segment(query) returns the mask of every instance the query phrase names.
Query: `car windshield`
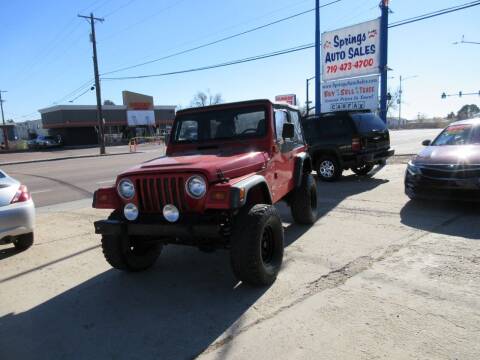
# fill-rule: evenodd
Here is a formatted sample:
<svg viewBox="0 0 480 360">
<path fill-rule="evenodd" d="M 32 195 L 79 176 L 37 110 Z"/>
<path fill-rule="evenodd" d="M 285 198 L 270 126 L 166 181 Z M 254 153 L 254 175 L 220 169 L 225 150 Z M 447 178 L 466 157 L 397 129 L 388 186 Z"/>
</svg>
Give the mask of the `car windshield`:
<svg viewBox="0 0 480 360">
<path fill-rule="evenodd" d="M 218 140 L 228 140 L 261 137 L 266 134 L 266 112 L 263 106 L 249 108 L 218 110 L 186 115 L 179 115 L 176 120 L 173 142 L 178 143 L 204 142 Z"/>
<path fill-rule="evenodd" d="M 0 172 L 0 178 L 5 178 L 6 177 L 4 173 L 1 171 Z"/>
<path fill-rule="evenodd" d="M 456 145 L 476 144 L 480 143 L 479 134 L 478 130 L 474 133 L 472 124 L 459 124 L 457 125 L 452 125 L 448 127 L 436 138 L 432 144 L 433 146 Z"/>
</svg>

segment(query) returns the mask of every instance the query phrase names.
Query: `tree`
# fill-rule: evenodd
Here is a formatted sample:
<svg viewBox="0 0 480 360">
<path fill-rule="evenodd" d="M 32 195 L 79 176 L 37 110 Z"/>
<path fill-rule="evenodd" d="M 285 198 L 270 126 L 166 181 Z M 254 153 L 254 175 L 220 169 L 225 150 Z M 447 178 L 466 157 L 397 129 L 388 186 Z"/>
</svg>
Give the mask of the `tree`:
<svg viewBox="0 0 480 360">
<path fill-rule="evenodd" d="M 115 105 L 115 103 L 113 101 L 109 100 L 105 100 L 103 104 L 104 105 Z"/>
<path fill-rule="evenodd" d="M 470 118 L 472 118 L 475 114 L 480 113 L 480 109 L 477 105 L 473 104 L 469 104 L 471 105 L 465 105 L 459 110 L 457 114 L 457 118 L 458 120 L 462 120 Z"/>
<path fill-rule="evenodd" d="M 224 102 L 224 101 L 220 93 L 215 94 L 211 94 L 209 88 L 206 92 L 200 91 L 197 92 L 192 100 L 190 105 L 193 107 L 202 107 L 210 105 L 219 104 Z"/>
<path fill-rule="evenodd" d="M 447 119 L 450 120 L 455 120 L 456 118 L 455 114 L 454 112 L 450 112 L 447 116 Z"/>
</svg>

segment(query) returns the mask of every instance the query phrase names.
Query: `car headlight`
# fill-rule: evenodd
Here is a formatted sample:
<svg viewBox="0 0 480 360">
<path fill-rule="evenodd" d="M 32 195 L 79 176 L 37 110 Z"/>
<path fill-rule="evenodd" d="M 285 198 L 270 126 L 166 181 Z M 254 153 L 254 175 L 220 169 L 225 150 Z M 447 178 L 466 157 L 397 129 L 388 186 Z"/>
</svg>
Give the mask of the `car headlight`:
<svg viewBox="0 0 480 360">
<path fill-rule="evenodd" d="M 417 166 L 411 161 L 409 161 L 407 165 L 407 170 L 409 174 L 413 176 L 422 174 L 421 173 L 421 169 Z"/>
<path fill-rule="evenodd" d="M 200 176 L 195 175 L 195 176 L 190 177 L 187 181 L 186 186 L 186 190 L 188 194 L 192 197 L 197 199 L 201 198 L 205 195 L 207 188 L 207 186 L 205 180 Z"/>
<path fill-rule="evenodd" d="M 132 181 L 128 179 L 122 179 L 119 183 L 117 187 L 118 192 L 121 197 L 127 200 L 131 200 L 135 195 L 135 189 L 134 185 Z"/>
<path fill-rule="evenodd" d="M 137 206 L 132 203 L 128 203 L 124 208 L 124 215 L 127 220 L 132 221 L 136 220 L 138 218 L 139 212 Z"/>
</svg>

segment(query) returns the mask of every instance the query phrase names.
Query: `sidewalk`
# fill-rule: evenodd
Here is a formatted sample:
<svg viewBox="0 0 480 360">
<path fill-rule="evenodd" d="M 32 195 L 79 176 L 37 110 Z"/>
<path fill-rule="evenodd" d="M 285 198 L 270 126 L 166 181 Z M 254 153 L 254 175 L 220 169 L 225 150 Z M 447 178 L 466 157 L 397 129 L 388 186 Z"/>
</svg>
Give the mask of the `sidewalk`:
<svg viewBox="0 0 480 360">
<path fill-rule="evenodd" d="M 106 148 L 106 155 L 100 155 L 97 147 L 77 149 L 58 149 L 11 153 L 0 153 L 0 166 L 48 161 L 93 157 L 100 156 L 125 155 L 131 153 L 128 145 L 122 145 L 120 146 L 110 146 Z M 164 145 L 155 145 L 142 145 L 137 148 L 137 153 L 147 152 L 151 151 L 158 150 L 159 146 L 164 147 Z"/>
</svg>

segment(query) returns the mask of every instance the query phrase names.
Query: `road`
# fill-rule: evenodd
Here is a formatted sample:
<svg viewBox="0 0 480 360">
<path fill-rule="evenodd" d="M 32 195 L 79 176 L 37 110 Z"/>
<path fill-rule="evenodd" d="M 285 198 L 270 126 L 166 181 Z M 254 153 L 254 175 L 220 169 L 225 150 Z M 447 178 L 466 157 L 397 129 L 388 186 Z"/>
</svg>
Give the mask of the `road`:
<svg viewBox="0 0 480 360">
<path fill-rule="evenodd" d="M 406 154 L 415 154 L 419 152 L 423 147 L 421 143 L 426 139 L 432 140 L 439 134 L 442 129 L 413 129 L 411 130 L 394 130 L 390 131 L 391 143 L 392 147 L 395 149 L 396 153 L 401 155 Z"/>
<path fill-rule="evenodd" d="M 137 153 L 121 155 L 64 160 L 3 166 L 2 169 L 28 186 L 32 194 L 37 207 L 47 206 L 91 197 L 94 191 L 99 187 L 111 185 L 114 181 L 117 174 L 126 169 L 141 162 L 163 155 L 164 151 L 163 147 L 150 147 L 141 149 L 142 153 Z M 427 138 L 432 138 L 441 130 L 435 129 L 409 130 L 391 131 L 391 143 L 397 154 L 414 154 L 422 149 L 421 141 Z M 126 151 L 126 148 L 117 147 L 114 152 Z M 19 156 L 14 154 L 4 154 L 5 159 L 10 155 Z M 21 160 L 29 159 L 21 154 Z M 79 154 L 84 154 L 86 150 L 81 150 Z M 87 149 L 90 153 L 93 149 Z"/>
<path fill-rule="evenodd" d="M 0 246 L 0 359 L 188 359 L 374 359 L 478 359 L 480 352 L 480 235 L 479 207 L 447 203 L 411 203 L 403 193 L 402 177 L 405 170 L 405 164 L 388 165 L 371 178 L 360 178 L 349 174 L 337 183 L 318 183 L 319 218 L 313 227 L 294 225 L 286 205 L 278 205 L 285 227 L 285 256 L 283 268 L 275 284 L 265 288 L 251 288 L 236 281 L 230 272 L 228 253 L 224 251 L 207 254 L 190 247 L 167 246 L 153 269 L 144 273 L 127 274 L 111 269 L 105 261 L 92 225 L 93 221 L 104 218 L 108 212 L 89 208 L 89 199 L 40 209 L 37 218 L 36 241 L 33 247 L 22 253 L 16 253 L 11 246 Z M 78 184 L 90 191 L 95 184 L 88 177 L 108 180 L 113 171 L 101 162 L 90 169 L 80 165 L 68 167 L 68 182 L 75 180 L 75 174 L 87 171 Z M 112 157 L 118 167 L 139 160 L 143 155 L 133 155 L 124 159 Z M 59 184 L 59 197 L 68 187 Z"/>
<path fill-rule="evenodd" d="M 100 187 L 106 187 L 113 184 L 117 175 L 128 168 L 144 161 L 163 155 L 163 150 L 102 157 L 97 157 L 63 160 L 4 166 L 2 169 L 12 176 L 28 186 L 37 207 L 47 206 L 92 197 L 94 191 Z"/>
</svg>

